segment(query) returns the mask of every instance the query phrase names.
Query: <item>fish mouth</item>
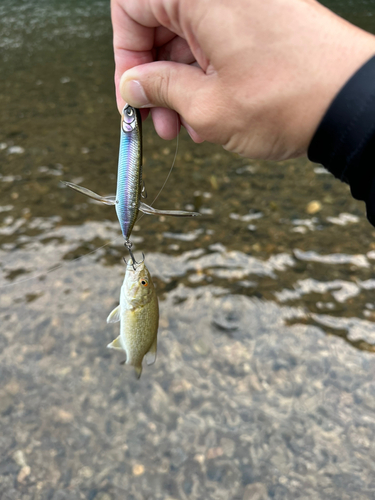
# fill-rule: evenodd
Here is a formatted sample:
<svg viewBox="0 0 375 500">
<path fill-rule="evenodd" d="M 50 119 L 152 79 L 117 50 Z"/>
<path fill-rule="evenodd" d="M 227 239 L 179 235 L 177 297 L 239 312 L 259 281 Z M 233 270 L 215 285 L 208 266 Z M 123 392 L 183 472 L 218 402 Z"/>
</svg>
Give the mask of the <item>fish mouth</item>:
<svg viewBox="0 0 375 500">
<path fill-rule="evenodd" d="M 145 256 L 143 252 L 142 253 L 142 260 L 138 262 L 135 259 L 133 254 L 129 248 L 128 249 L 131 257 L 127 262 L 125 258 L 123 258 L 124 261 L 127 266 L 127 270 L 137 271 L 139 267 L 144 267 L 145 260 Z"/>
</svg>

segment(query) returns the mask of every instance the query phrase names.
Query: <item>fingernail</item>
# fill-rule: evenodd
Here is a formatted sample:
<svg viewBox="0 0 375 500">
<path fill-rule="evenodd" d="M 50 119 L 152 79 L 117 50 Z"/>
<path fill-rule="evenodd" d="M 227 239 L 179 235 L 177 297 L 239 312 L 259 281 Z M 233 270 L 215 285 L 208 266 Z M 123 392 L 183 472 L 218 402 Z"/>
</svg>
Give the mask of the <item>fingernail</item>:
<svg viewBox="0 0 375 500">
<path fill-rule="evenodd" d="M 125 80 L 120 83 L 121 94 L 123 99 L 134 107 L 139 108 L 146 107 L 150 105 L 150 103 L 146 95 L 142 86 L 139 81 L 135 80 Z"/>
</svg>

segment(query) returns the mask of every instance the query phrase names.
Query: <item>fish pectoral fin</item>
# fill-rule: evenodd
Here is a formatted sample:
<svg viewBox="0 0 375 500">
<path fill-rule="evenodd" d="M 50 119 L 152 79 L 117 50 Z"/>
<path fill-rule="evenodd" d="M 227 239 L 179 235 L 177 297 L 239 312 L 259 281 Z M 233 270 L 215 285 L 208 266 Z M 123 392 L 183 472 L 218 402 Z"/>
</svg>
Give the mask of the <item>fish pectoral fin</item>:
<svg viewBox="0 0 375 500">
<path fill-rule="evenodd" d="M 107 348 L 109 348 L 123 351 L 120 340 L 120 336 L 117 337 L 117 338 L 107 345 Z"/>
<path fill-rule="evenodd" d="M 184 211 L 174 210 L 162 210 L 156 209 L 140 201 L 139 210 L 142 212 L 146 214 L 155 215 L 165 215 L 181 217 L 185 217 L 200 216 L 201 214 L 197 212 Z"/>
<path fill-rule="evenodd" d="M 156 336 L 149 350 L 146 354 L 145 356 L 146 358 L 147 365 L 151 365 L 156 362 L 157 348 L 157 338 Z"/>
<path fill-rule="evenodd" d="M 102 197 L 104 196 L 99 195 L 88 189 L 70 182 L 65 182 L 61 181 L 64 185 L 69 187 L 95 200 L 107 205 L 115 205 L 115 203 L 116 197 L 114 196 Z"/>
<path fill-rule="evenodd" d="M 108 322 L 106 323 L 115 323 L 119 321 L 120 321 L 120 314 L 121 310 L 120 309 L 120 305 L 119 305 L 115 308 L 114 308 L 108 316 L 106 321 Z"/>
<path fill-rule="evenodd" d="M 134 373 L 137 380 L 141 377 L 142 369 L 142 364 L 140 363 L 139 365 L 135 365 L 134 368 Z"/>
</svg>

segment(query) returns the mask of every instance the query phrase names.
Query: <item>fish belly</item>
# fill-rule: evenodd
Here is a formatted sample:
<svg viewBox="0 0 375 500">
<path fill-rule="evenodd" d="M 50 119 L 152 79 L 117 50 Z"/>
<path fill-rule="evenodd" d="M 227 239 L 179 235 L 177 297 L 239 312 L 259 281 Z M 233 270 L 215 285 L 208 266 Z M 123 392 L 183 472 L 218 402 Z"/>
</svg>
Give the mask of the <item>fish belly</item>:
<svg viewBox="0 0 375 500">
<path fill-rule="evenodd" d="M 159 317 L 158 312 L 158 305 L 157 300 L 154 300 L 142 307 L 137 308 L 133 310 L 126 310 L 121 321 L 121 342 L 127 355 L 126 363 L 135 366 L 141 365 L 144 357 L 151 347 L 154 340 L 157 335 Z"/>
</svg>

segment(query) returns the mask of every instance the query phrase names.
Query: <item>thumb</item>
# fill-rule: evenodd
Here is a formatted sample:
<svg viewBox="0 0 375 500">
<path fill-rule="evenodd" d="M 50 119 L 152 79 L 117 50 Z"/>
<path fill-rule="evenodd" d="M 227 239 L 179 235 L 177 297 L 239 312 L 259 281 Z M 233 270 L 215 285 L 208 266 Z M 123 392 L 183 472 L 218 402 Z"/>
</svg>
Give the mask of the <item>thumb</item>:
<svg viewBox="0 0 375 500">
<path fill-rule="evenodd" d="M 188 122 L 197 94 L 204 84 L 206 75 L 199 67 L 172 62 L 159 61 L 136 66 L 126 71 L 122 76 L 120 82 L 120 92 L 123 99 L 132 106 L 137 108 L 160 107 L 169 108 L 175 110 Z"/>
</svg>

